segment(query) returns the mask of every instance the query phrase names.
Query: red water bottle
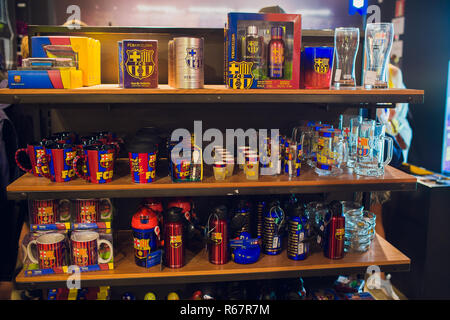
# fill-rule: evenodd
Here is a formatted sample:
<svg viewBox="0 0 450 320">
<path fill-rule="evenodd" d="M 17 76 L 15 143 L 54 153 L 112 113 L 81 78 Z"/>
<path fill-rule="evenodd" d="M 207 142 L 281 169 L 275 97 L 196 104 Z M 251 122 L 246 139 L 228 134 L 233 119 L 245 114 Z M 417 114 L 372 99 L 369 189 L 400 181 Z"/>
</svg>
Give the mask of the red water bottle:
<svg viewBox="0 0 450 320">
<path fill-rule="evenodd" d="M 184 242 L 183 236 L 182 209 L 175 207 L 173 207 L 168 209 L 164 218 L 164 231 L 165 265 L 170 268 L 180 268 L 184 266 L 185 262 L 185 250 L 183 240 Z"/>
<path fill-rule="evenodd" d="M 207 232 L 208 236 L 208 247 L 209 261 L 214 264 L 226 264 L 229 259 L 229 250 L 228 231 L 227 214 L 227 210 L 225 206 L 216 207 L 209 217 L 208 222 L 208 228 Z"/>
<path fill-rule="evenodd" d="M 268 65 L 268 75 L 270 79 L 282 79 L 284 76 L 285 49 L 285 45 L 283 39 L 283 28 L 278 26 L 271 28 L 271 39 L 268 46 L 268 58 L 269 56 Z"/>
<path fill-rule="evenodd" d="M 339 259 L 343 258 L 344 254 L 345 221 L 345 218 L 343 214 L 343 209 L 342 205 L 340 201 L 332 201 L 329 205 L 329 211 L 327 214 L 325 221 L 326 227 L 325 226 L 324 247 L 324 253 L 327 258 L 332 259 Z"/>
</svg>

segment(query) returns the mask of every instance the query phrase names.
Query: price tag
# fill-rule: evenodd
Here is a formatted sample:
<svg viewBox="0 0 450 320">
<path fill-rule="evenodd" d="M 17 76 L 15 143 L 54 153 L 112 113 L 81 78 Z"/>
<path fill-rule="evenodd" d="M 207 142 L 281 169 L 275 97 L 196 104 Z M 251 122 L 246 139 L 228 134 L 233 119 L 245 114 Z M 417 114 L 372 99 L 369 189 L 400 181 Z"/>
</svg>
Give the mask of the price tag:
<svg viewBox="0 0 450 320">
<path fill-rule="evenodd" d="M 376 77 L 377 77 L 376 71 L 366 71 L 364 84 L 367 85 L 375 85 L 376 81 Z"/>
<path fill-rule="evenodd" d="M 341 80 L 341 73 L 342 73 L 341 69 L 336 69 L 335 74 L 334 82 L 335 81 L 336 82 Z"/>
</svg>

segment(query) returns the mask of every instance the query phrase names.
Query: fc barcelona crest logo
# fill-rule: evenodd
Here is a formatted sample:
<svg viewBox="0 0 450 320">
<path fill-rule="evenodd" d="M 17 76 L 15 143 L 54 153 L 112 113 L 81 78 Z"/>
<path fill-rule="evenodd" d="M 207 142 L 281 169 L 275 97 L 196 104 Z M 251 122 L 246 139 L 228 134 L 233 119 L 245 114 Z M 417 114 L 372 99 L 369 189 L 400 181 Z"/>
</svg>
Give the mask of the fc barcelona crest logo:
<svg viewBox="0 0 450 320">
<path fill-rule="evenodd" d="M 107 153 L 105 154 L 101 154 L 100 157 L 100 166 L 104 168 L 110 168 L 112 166 L 113 160 L 113 154 L 111 153 Z"/>
<path fill-rule="evenodd" d="M 236 62 L 234 61 L 229 63 L 228 76 L 228 84 L 230 88 L 237 89 L 247 89 L 252 87 L 254 77 L 252 71 L 253 62 Z"/>
<path fill-rule="evenodd" d="M 153 61 L 154 50 L 150 50 L 144 49 L 142 50 L 135 49 L 131 50 L 127 50 L 127 61 L 125 62 L 127 73 L 132 77 L 141 80 L 149 77 L 153 74 L 154 70 L 154 59 Z"/>
<path fill-rule="evenodd" d="M 329 69 L 329 59 L 327 58 L 317 58 L 315 59 L 314 60 L 314 68 L 315 72 L 322 74 L 327 73 Z"/>
<path fill-rule="evenodd" d="M 187 48 L 186 51 L 186 55 L 185 60 L 188 67 L 193 69 L 197 69 L 201 68 L 202 64 L 202 57 L 201 50 L 197 48 Z"/>
</svg>

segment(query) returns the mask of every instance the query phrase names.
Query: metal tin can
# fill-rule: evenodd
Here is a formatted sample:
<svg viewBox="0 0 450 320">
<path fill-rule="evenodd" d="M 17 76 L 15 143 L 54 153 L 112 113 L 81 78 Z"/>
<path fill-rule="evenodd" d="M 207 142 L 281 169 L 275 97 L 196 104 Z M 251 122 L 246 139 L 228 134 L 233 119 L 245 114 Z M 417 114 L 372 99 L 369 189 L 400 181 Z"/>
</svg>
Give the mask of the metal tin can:
<svg viewBox="0 0 450 320">
<path fill-rule="evenodd" d="M 270 255 L 276 255 L 281 253 L 282 249 L 282 236 L 281 238 L 282 229 L 285 217 L 284 211 L 281 208 L 278 201 L 273 201 L 268 205 L 266 210 L 264 214 L 263 231 L 263 253 Z"/>
<path fill-rule="evenodd" d="M 174 86 L 181 89 L 199 89 L 204 87 L 204 65 L 203 38 L 182 37 L 174 38 L 174 64 L 175 68 L 174 77 L 175 81 Z"/>
</svg>

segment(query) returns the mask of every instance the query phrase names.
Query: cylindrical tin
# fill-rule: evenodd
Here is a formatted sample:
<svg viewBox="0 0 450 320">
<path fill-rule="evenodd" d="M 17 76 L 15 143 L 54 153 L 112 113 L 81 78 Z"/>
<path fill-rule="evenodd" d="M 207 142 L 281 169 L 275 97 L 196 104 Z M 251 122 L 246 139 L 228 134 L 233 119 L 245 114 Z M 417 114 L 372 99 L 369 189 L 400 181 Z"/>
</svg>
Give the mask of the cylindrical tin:
<svg viewBox="0 0 450 320">
<path fill-rule="evenodd" d="M 199 89 L 204 87 L 204 65 L 203 38 L 179 37 L 174 38 L 174 67 L 175 65 L 174 78 L 175 82 L 174 87 L 182 89 Z"/>
<path fill-rule="evenodd" d="M 229 260 L 229 251 L 228 234 L 227 215 L 226 206 L 221 206 L 216 208 L 209 218 L 208 225 L 208 245 L 209 261 L 214 264 L 226 264 Z"/>
<path fill-rule="evenodd" d="M 185 252 L 183 238 L 182 209 L 173 207 L 168 210 L 167 214 L 164 219 L 165 223 L 164 228 L 165 263 L 167 267 L 172 268 L 180 268 L 184 266 L 185 262 Z"/>
<path fill-rule="evenodd" d="M 324 254 L 327 258 L 332 259 L 338 259 L 343 258 L 344 254 L 345 223 L 345 218 L 343 214 L 342 204 L 338 201 L 333 201 L 329 206 L 330 208 L 326 218 L 326 224 L 324 240 Z"/>
<path fill-rule="evenodd" d="M 263 253 L 270 255 L 276 255 L 281 253 L 282 249 L 282 239 L 281 237 L 282 227 L 285 217 L 283 210 L 282 210 L 278 201 L 272 201 L 267 207 L 264 214 L 263 231 Z"/>
<path fill-rule="evenodd" d="M 175 62 L 174 55 L 175 57 L 174 48 L 174 40 L 169 40 L 168 45 L 168 85 L 172 87 L 176 87 L 175 82 Z"/>
</svg>

